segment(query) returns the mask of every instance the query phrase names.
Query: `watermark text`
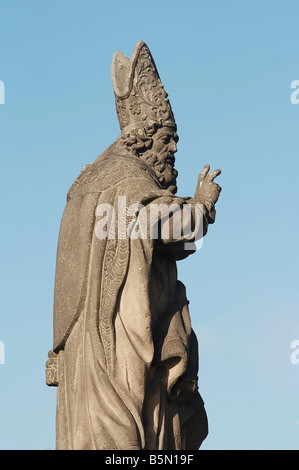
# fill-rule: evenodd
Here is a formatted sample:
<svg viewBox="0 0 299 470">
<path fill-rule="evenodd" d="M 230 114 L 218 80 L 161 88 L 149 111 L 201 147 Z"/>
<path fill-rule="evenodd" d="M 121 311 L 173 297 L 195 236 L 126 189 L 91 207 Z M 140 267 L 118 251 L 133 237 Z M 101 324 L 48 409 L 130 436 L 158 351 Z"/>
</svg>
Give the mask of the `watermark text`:
<svg viewBox="0 0 299 470">
<path fill-rule="evenodd" d="M 5 347 L 4 342 L 0 340 L 0 365 L 6 364 L 5 363 Z"/>
<path fill-rule="evenodd" d="M 299 80 L 295 80 L 291 82 L 290 88 L 295 90 L 291 93 L 290 99 L 292 104 L 297 105 L 295 104 L 299 104 Z"/>
<path fill-rule="evenodd" d="M 95 234 L 97 238 L 101 240 L 108 239 L 124 239 L 128 238 L 132 240 L 141 239 L 146 239 L 161 240 L 165 243 L 171 243 L 176 242 L 184 244 L 184 250 L 190 250 L 194 251 L 200 249 L 202 246 L 204 221 L 203 220 L 203 205 L 199 203 L 188 203 L 181 205 L 174 202 L 170 204 L 153 202 L 146 206 L 136 203 L 127 206 L 126 196 L 118 196 L 116 207 L 108 203 L 99 204 L 96 208 L 95 214 L 97 218 L 95 226 Z"/>
<path fill-rule="evenodd" d="M 5 104 L 5 87 L 4 82 L 0 80 L 0 104 Z"/>
<path fill-rule="evenodd" d="M 293 350 L 290 356 L 290 360 L 293 365 L 295 365 L 299 364 L 299 340 L 293 340 L 290 345 L 290 348 L 293 349 Z"/>
</svg>

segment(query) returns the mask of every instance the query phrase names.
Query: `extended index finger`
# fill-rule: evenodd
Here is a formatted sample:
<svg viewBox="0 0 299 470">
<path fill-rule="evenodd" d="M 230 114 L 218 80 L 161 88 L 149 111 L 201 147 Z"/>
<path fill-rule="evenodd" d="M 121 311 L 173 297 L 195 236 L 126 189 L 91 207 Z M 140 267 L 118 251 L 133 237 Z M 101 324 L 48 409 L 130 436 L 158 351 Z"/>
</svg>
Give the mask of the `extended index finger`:
<svg viewBox="0 0 299 470">
<path fill-rule="evenodd" d="M 221 170 L 220 169 L 216 169 L 218 170 L 215 170 L 209 173 L 209 174 L 206 179 L 211 182 L 219 175 L 221 174 Z"/>
</svg>

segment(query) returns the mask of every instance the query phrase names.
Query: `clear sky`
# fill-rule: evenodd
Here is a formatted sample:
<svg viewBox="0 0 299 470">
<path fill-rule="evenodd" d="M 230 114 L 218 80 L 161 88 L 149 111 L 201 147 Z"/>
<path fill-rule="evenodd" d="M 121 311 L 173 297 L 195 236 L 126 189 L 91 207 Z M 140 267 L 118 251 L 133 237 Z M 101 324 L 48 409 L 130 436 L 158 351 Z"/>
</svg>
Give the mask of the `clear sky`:
<svg viewBox="0 0 299 470">
<path fill-rule="evenodd" d="M 117 49 L 130 56 L 137 41 L 144 40 L 150 48 L 174 110 L 180 138 L 177 156 L 179 196 L 193 196 L 199 171 L 207 163 L 223 171 L 218 181 L 223 188 L 217 208 L 216 224 L 210 227 L 201 250 L 179 264 L 179 277 L 187 286 L 192 322 L 200 343 L 200 390 L 206 405 L 210 431 L 202 449 L 299 449 L 299 365 L 291 361 L 291 343 L 299 338 L 298 251 L 299 105 L 291 102 L 291 83 L 299 78 L 299 4 L 296 0 L 202 1 L 155 0 L 151 2 L 83 0 L 0 0 L 0 80 L 5 87 L 5 103 L 0 105 L 1 208 L 1 279 L 0 352 L 5 348 L 5 358 L 0 359 L 0 449 L 55 449 L 56 390 L 45 385 L 45 363 L 52 344 L 52 305 L 58 231 L 68 189 L 84 165 L 94 160 L 117 137 L 119 130 L 110 75 L 111 56 Z"/>
</svg>

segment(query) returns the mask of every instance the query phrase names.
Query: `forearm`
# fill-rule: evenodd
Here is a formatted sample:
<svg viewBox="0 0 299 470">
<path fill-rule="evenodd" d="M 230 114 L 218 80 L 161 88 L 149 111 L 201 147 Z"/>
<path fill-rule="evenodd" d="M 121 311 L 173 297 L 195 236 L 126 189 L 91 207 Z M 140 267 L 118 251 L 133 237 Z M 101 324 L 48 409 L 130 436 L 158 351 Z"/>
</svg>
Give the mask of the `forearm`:
<svg viewBox="0 0 299 470">
<path fill-rule="evenodd" d="M 177 259 L 185 258 L 196 250 L 196 242 L 204 237 L 207 232 L 210 221 L 212 221 L 209 209 L 201 202 L 194 198 L 176 198 L 170 201 L 163 200 L 163 204 L 166 204 L 164 217 L 161 216 L 155 229 L 154 234 L 157 241 L 157 247 L 166 254 Z M 160 205 L 161 208 L 161 200 Z"/>
</svg>

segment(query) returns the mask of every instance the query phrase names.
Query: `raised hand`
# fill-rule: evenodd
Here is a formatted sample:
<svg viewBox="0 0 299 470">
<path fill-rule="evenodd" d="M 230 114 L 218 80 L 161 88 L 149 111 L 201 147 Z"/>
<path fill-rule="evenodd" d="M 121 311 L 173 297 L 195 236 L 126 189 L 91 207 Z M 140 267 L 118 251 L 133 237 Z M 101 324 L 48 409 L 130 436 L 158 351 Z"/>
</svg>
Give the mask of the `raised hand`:
<svg viewBox="0 0 299 470">
<path fill-rule="evenodd" d="M 219 169 L 212 171 L 209 174 L 210 166 L 206 164 L 199 175 L 198 180 L 197 187 L 195 193 L 194 198 L 205 204 L 210 211 L 212 219 L 216 218 L 215 217 L 215 211 L 214 207 L 219 197 L 221 191 L 221 187 L 213 181 L 217 176 L 221 174 L 221 170 Z"/>
</svg>

